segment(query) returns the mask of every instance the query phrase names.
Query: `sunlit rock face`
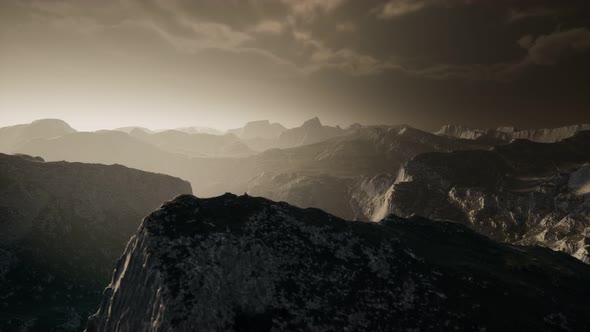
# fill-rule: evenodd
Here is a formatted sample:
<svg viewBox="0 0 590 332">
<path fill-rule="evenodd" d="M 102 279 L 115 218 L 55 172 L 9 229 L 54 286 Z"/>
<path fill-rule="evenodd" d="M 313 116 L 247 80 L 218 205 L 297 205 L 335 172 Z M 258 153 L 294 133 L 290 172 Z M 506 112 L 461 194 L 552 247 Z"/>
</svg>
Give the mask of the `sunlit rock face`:
<svg viewBox="0 0 590 332">
<path fill-rule="evenodd" d="M 99 303 L 102 290 L 108 281 L 116 262 L 129 238 L 137 229 L 142 218 L 167 199 L 183 193 L 192 193 L 188 182 L 168 176 L 143 172 L 120 166 L 58 162 L 45 162 L 39 157 L 0 155 L 0 331 L 82 331 L 87 313 Z"/>
<path fill-rule="evenodd" d="M 435 219 L 456 220 L 478 231 L 499 241 L 520 244 L 536 244 L 567 252 L 590 264 L 589 248 L 590 226 L 590 201 L 588 193 L 590 174 L 588 163 L 590 159 L 590 132 L 584 131 L 557 143 L 544 144 L 521 140 L 486 151 L 467 151 L 448 153 L 431 153 L 418 156 L 404 166 L 396 182 L 385 195 L 382 210 L 404 216 L 415 214 Z"/>
<path fill-rule="evenodd" d="M 439 136 L 404 125 L 398 126 L 353 127 L 347 135 L 337 137 L 315 144 L 289 149 L 268 151 L 256 157 L 256 163 L 263 166 L 259 175 L 251 178 L 247 185 L 247 192 L 253 195 L 283 201 L 302 207 L 316 207 L 346 219 L 371 220 L 377 215 L 384 216 L 380 211 L 384 194 L 392 184 L 399 169 L 404 163 L 419 154 L 426 152 L 489 148 L 490 146 L 481 142 Z"/>
<path fill-rule="evenodd" d="M 590 164 L 585 164 L 579 168 L 575 171 L 569 176 L 568 185 L 569 189 L 576 193 L 578 195 L 583 196 L 587 199 L 589 198 L 590 190 Z"/>
<path fill-rule="evenodd" d="M 89 319 L 86 331 L 219 331 L 223 330 L 252 331 L 288 330 L 315 331 L 474 330 L 507 330 L 517 326 L 525 330 L 584 330 L 590 327 L 587 319 L 590 309 L 585 303 L 590 292 L 590 267 L 567 255 L 539 247 L 515 247 L 496 243 L 458 224 L 431 221 L 419 218 L 405 219 L 392 216 L 379 223 L 345 221 L 316 209 L 301 209 L 260 198 L 228 194 L 215 198 L 201 199 L 188 195 L 180 196 L 165 204 L 145 219 L 120 259 L 98 312 Z"/>
</svg>

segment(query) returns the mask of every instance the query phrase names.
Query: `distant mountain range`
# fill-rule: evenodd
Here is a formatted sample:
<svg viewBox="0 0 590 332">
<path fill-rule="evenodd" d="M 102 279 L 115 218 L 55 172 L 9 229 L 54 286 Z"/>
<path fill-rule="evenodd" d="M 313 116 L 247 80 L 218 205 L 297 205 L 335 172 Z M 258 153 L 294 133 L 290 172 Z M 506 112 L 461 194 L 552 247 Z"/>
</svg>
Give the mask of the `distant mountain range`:
<svg viewBox="0 0 590 332">
<path fill-rule="evenodd" d="M 80 133 L 61 120 L 39 120 L 30 124 L 0 128 L 0 153 L 0 171 L 0 330 L 80 331 L 87 315 L 97 307 L 102 287 L 107 284 L 112 265 L 145 215 L 176 195 L 194 193 L 204 198 L 229 192 L 247 194 L 239 197 L 231 194 L 204 200 L 186 194 L 167 203 L 144 220 L 124 251 L 98 312 L 88 320 L 88 331 L 195 330 L 268 330 L 272 328 L 291 330 L 387 330 L 414 329 L 503 330 L 517 325 L 525 330 L 587 330 L 589 309 L 583 303 L 590 293 L 590 237 L 590 133 L 585 125 L 533 130 L 495 129 L 486 131 L 448 125 L 435 134 L 404 125 L 329 127 L 315 118 L 294 129 L 264 121 L 255 121 L 228 133 L 214 134 L 186 128 L 158 131 L 135 127 Z"/>
<path fill-rule="evenodd" d="M 119 164 L 147 171 L 167 174 L 185 179 L 191 182 L 195 194 L 201 197 L 212 197 L 226 192 L 246 193 L 279 201 L 285 201 L 300 207 L 315 207 L 349 220 L 379 220 L 393 212 L 408 216 L 414 213 L 432 218 L 467 220 L 464 214 L 438 215 L 428 213 L 429 198 L 449 188 L 439 189 L 434 193 L 435 184 L 427 183 L 425 189 L 415 186 L 407 195 L 415 195 L 422 190 L 427 191 L 421 196 L 407 202 L 393 203 L 408 184 L 400 184 L 408 166 L 430 152 L 475 151 L 464 154 L 478 162 L 455 167 L 467 177 L 494 166 L 484 162 L 489 150 L 513 147 L 516 155 L 528 155 L 526 144 L 517 143 L 522 135 L 543 143 L 574 136 L 587 126 L 581 125 L 550 129 L 522 131 L 505 128 L 485 131 L 467 130 L 461 127 L 446 126 L 439 133 L 434 134 L 406 126 L 354 126 L 344 129 L 322 125 L 318 118 L 313 118 L 299 127 L 290 129 L 265 121 L 255 121 L 226 135 L 190 134 L 176 130 L 151 132 L 138 128 L 127 128 L 128 133 L 118 131 L 76 132 L 64 123 L 57 126 L 54 119 L 48 122 L 50 128 L 62 128 L 60 137 L 58 131 L 44 130 L 48 137 L 36 134 L 25 126 L 18 127 L 21 133 L 18 145 L 8 150 L 36 156 L 40 156 L 49 161 L 72 161 L 107 164 Z M 584 260 L 587 237 L 586 221 L 580 222 L 576 212 L 580 204 L 577 200 L 570 200 L 571 204 L 562 215 L 575 220 L 571 235 L 539 235 L 547 228 L 539 227 L 515 234 L 513 230 L 497 228 L 498 235 L 482 230 L 483 234 L 514 243 L 537 243 L 564 250 Z M 531 210 L 522 198 L 503 212 L 509 215 Z M 259 153 L 247 145 L 254 141 L 275 146 L 297 146 L 290 148 L 272 148 Z M 464 186 L 472 194 L 480 185 L 477 181 L 487 181 L 490 176 L 486 175 Z M 451 188 L 456 185 L 457 177 L 443 181 Z M 551 166 L 550 161 L 537 158 L 534 163 Z M 527 171 L 521 177 L 540 177 Z M 542 218 L 536 216 L 531 223 L 538 224 Z M 471 213 L 471 208 L 464 207 L 465 214 Z M 535 240 L 537 235 L 547 237 L 542 240 Z M 253 138 L 258 129 L 261 137 Z M 37 127 L 44 121 L 38 121 L 33 124 Z M 576 154 L 568 149 L 565 154 Z M 468 134 L 486 132 L 480 135 Z M 528 193 L 519 194 L 524 198 Z"/>
<path fill-rule="evenodd" d="M 496 129 L 479 129 L 455 125 L 444 125 L 436 134 L 459 138 L 479 140 L 497 141 L 495 143 L 508 142 L 514 139 L 526 139 L 534 142 L 549 143 L 553 143 L 572 136 L 579 131 L 590 130 L 590 124 L 581 124 L 554 128 L 530 129 L 520 130 L 513 127 L 500 127 Z"/>
<path fill-rule="evenodd" d="M 165 201 L 179 194 L 191 193 L 190 183 L 168 176 L 148 173 L 121 166 L 58 162 L 45 162 L 41 159 L 27 156 L 0 155 L 0 331 L 81 331 L 89 312 L 97 307 L 104 286 L 108 281 L 117 259 L 124 249 L 129 238 L 136 230 L 142 218 Z"/>
<path fill-rule="evenodd" d="M 200 133 L 189 134 L 185 132 L 176 130 L 168 130 L 155 133 L 149 133 L 139 130 L 132 130 L 129 135 L 165 151 L 180 154 L 189 157 L 243 157 L 257 153 L 248 146 L 234 134 L 217 135 Z"/>
<path fill-rule="evenodd" d="M 77 132 L 64 121 L 53 119 L 46 119 L 32 122 L 33 123 L 0 128 L 0 152 L 7 153 L 12 153 L 22 145 L 27 143 L 30 140 L 36 138 L 47 139 L 57 137 Z"/>
<path fill-rule="evenodd" d="M 245 140 L 256 139 L 275 139 L 279 137 L 282 133 L 289 130 L 282 125 L 278 123 L 271 123 L 267 120 L 262 120 L 260 121 L 255 121 L 249 122 L 243 127 L 235 129 L 230 130 L 229 129 L 227 133 L 236 135 L 240 138 Z"/>
<path fill-rule="evenodd" d="M 199 199 L 187 194 L 169 202 L 146 218 L 121 257 L 99 310 L 88 321 L 87 332 L 118 331 L 150 331 L 229 330 L 268 331 L 272 330 L 307 331 L 385 331 L 414 330 L 503 331 L 517 327 L 529 331 L 588 330 L 590 307 L 585 305 L 590 292 L 590 267 L 564 254 L 538 247 L 518 247 L 500 244 L 475 233 L 462 225 L 417 218 L 406 219 L 394 217 L 375 223 L 345 221 L 315 209 L 305 210 L 259 198 L 227 194 L 213 199 Z"/>
</svg>

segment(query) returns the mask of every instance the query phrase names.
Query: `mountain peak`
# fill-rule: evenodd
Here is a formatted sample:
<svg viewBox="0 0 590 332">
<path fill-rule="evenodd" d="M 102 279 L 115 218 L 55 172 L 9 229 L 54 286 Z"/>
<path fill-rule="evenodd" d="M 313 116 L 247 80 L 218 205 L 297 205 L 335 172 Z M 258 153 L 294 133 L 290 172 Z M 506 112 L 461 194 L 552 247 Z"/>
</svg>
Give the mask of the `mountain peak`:
<svg viewBox="0 0 590 332">
<path fill-rule="evenodd" d="M 56 130 L 61 130 L 65 132 L 72 133 L 77 131 L 71 127 L 68 123 L 60 119 L 40 119 L 32 122 L 31 121 L 30 127 L 40 128 L 44 128 Z"/>
<path fill-rule="evenodd" d="M 320 127 L 323 125 L 318 117 L 314 117 L 314 118 L 308 120 L 303 123 L 302 127 Z"/>
</svg>

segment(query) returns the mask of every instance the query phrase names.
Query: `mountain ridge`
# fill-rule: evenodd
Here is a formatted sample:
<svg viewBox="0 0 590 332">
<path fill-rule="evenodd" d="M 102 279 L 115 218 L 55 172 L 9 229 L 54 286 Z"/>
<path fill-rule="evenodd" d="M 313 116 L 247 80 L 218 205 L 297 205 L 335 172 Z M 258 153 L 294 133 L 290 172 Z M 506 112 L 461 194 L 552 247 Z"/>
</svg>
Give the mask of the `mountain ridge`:
<svg viewBox="0 0 590 332">
<path fill-rule="evenodd" d="M 0 154 L 0 295 L 0 331 L 80 331 L 83 327 L 82 319 L 99 303 L 102 288 L 108 280 L 115 262 L 131 236 L 137 229 L 143 217 L 166 200 L 179 194 L 192 192 L 190 184 L 178 178 L 131 169 L 125 166 L 58 162 L 44 162 L 41 158 L 22 155 L 15 156 Z"/>
<path fill-rule="evenodd" d="M 588 327 L 587 316 L 590 309 L 582 304 L 590 292 L 590 267 L 564 254 L 538 247 L 517 247 L 499 244 L 456 223 L 433 222 L 422 218 L 406 219 L 392 216 L 379 223 L 353 222 L 343 220 L 316 209 L 302 209 L 256 197 L 226 194 L 216 198 L 200 199 L 190 195 L 176 197 L 148 216 L 129 243 L 118 264 L 99 310 L 89 319 L 86 331 L 250 330 L 326 330 L 343 329 L 383 331 L 405 329 L 421 329 L 498 330 L 515 327 L 539 330 L 583 329 Z"/>
</svg>

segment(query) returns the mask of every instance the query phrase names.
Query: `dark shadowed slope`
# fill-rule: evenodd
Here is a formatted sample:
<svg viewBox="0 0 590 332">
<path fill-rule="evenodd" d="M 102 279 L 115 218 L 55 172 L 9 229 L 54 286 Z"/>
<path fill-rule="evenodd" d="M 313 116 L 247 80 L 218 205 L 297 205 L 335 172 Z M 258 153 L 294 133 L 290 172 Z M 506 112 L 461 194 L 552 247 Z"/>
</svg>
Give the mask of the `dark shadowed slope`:
<svg viewBox="0 0 590 332">
<path fill-rule="evenodd" d="M 98 312 L 89 319 L 87 331 L 168 331 L 227 330 L 250 331 L 289 330 L 315 331 L 478 330 L 496 331 L 511 330 L 586 330 L 590 328 L 588 298 L 590 294 L 590 267 L 567 255 L 538 247 L 520 247 L 498 244 L 458 224 L 433 222 L 423 219 L 388 218 L 380 223 L 351 222 L 342 220 L 315 209 L 305 210 L 259 198 L 227 194 L 213 199 L 200 199 L 187 195 L 176 198 L 146 218 L 121 258 Z"/>
<path fill-rule="evenodd" d="M 565 251 L 586 262 L 590 262 L 589 250 L 590 236 L 590 131 L 583 131 L 570 138 L 554 143 L 539 143 L 523 140 L 516 140 L 509 144 L 496 147 L 488 151 L 464 151 L 448 153 L 429 153 L 417 156 L 403 167 L 397 181 L 385 194 L 383 213 L 393 213 L 404 216 L 415 214 L 431 218 L 450 219 L 459 221 L 486 235 L 502 242 L 538 244 Z"/>
<path fill-rule="evenodd" d="M 40 156 L 49 161 L 63 161 L 94 163 L 98 163 L 107 165 L 118 164 L 147 171 L 169 174 L 175 176 L 181 176 L 182 165 L 186 165 L 189 157 L 165 151 L 141 140 L 119 131 L 101 131 L 97 132 L 79 132 L 49 139 L 34 139 L 21 146 L 17 151 L 24 154 Z"/>
<path fill-rule="evenodd" d="M 53 330 L 78 331 L 83 328 L 82 318 L 99 303 L 101 291 L 108 280 L 115 262 L 131 235 L 136 231 L 141 219 L 165 200 L 179 194 L 192 192 L 188 182 L 168 176 L 148 173 L 119 166 L 58 162 L 44 162 L 40 159 L 24 156 L 0 155 L 0 331 L 48 331 Z"/>
</svg>

